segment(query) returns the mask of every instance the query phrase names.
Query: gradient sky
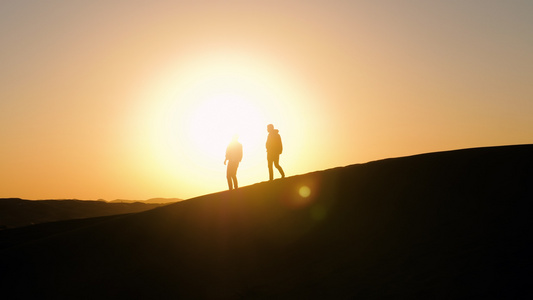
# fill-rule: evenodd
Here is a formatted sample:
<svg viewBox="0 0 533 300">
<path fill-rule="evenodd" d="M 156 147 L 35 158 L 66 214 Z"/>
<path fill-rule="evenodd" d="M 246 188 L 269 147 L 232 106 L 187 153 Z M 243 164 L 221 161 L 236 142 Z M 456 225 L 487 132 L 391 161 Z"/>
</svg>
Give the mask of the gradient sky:
<svg viewBox="0 0 533 300">
<path fill-rule="evenodd" d="M 220 131 L 230 121 L 243 132 L 244 157 L 237 175 L 242 186 L 269 179 L 264 148 L 268 122 L 279 128 L 285 146 L 280 162 L 288 176 L 385 158 L 470 147 L 533 143 L 533 1 L 466 0 L 426 1 L 123 1 L 35 1 L 0 1 L 0 196 L 33 199 L 67 198 L 88 199 L 146 199 L 156 197 L 188 198 L 226 189 L 224 153 L 229 137 Z"/>
</svg>

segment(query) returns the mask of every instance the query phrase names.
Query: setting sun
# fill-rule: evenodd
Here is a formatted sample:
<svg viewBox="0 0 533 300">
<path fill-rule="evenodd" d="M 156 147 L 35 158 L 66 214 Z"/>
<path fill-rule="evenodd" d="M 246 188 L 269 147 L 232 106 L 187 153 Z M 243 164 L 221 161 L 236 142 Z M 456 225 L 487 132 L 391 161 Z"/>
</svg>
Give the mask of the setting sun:
<svg viewBox="0 0 533 300">
<path fill-rule="evenodd" d="M 250 61 L 234 60 L 227 62 L 208 60 L 210 64 L 200 63 L 192 67 L 196 81 L 182 90 L 178 91 L 172 100 L 177 111 L 175 115 L 180 127 L 170 134 L 181 133 L 191 151 L 194 152 L 193 156 L 200 160 L 206 160 L 210 165 L 219 162 L 224 153 L 225 148 L 233 135 L 237 134 L 245 147 L 248 157 L 258 155 L 259 148 L 264 151 L 262 145 L 264 140 L 265 128 L 269 118 L 278 118 L 281 116 L 273 116 L 273 111 L 268 108 L 277 102 L 278 97 L 270 91 L 275 83 L 271 83 L 267 73 L 258 66 L 252 66 Z"/>
<path fill-rule="evenodd" d="M 220 161 L 221 154 L 233 135 L 237 134 L 241 142 L 249 147 L 247 150 L 256 153 L 264 138 L 264 129 L 267 121 L 261 111 L 251 102 L 236 95 L 226 94 L 219 94 L 199 104 L 190 114 L 185 123 L 189 125 L 185 130 L 187 131 L 188 139 L 194 143 L 193 147 L 203 156 Z"/>
</svg>

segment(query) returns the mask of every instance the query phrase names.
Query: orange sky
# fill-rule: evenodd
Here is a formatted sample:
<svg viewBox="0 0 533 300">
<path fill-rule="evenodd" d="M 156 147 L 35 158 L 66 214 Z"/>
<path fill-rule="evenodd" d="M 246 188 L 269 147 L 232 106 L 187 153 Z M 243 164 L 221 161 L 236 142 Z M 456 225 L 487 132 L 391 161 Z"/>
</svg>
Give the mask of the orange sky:
<svg viewBox="0 0 533 300">
<path fill-rule="evenodd" d="M 267 123 L 273 123 L 280 131 L 285 147 L 280 162 L 288 176 L 379 159 L 441 150 L 533 142 L 533 34 L 533 1 L 470 1 L 57 1 L 1 1 L 0 6 L 0 161 L 0 197 L 102 199 L 146 199 L 156 197 L 188 198 L 226 189 L 224 158 L 227 119 L 240 131 L 245 154 L 237 175 L 242 186 L 269 179 L 264 148 Z"/>
</svg>

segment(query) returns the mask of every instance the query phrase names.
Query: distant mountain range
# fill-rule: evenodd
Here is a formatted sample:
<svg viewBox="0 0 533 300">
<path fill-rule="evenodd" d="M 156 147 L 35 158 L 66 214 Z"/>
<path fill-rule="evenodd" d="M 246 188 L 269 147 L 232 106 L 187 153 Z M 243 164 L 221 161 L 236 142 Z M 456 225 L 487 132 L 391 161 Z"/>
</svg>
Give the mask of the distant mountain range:
<svg viewBox="0 0 533 300">
<path fill-rule="evenodd" d="M 144 200 L 130 200 L 118 199 L 107 202 L 114 203 L 132 203 L 137 202 L 153 204 L 166 204 L 178 202 L 183 200 L 184 199 L 172 198 L 150 198 L 152 199 Z"/>
</svg>

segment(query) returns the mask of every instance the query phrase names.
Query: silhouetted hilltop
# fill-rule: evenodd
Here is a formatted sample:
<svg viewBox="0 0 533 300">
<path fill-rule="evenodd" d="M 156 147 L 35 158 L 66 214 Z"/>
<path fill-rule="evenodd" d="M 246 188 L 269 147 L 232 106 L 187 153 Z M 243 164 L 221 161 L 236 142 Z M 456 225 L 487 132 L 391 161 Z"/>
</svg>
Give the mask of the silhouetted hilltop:
<svg viewBox="0 0 533 300">
<path fill-rule="evenodd" d="M 173 198 L 150 198 L 152 199 L 144 200 L 130 200 L 118 199 L 110 201 L 108 202 L 112 203 L 133 203 L 138 202 L 152 204 L 168 204 L 183 201 L 183 199 Z"/>
<path fill-rule="evenodd" d="M 160 204 L 147 204 L 139 202 L 131 203 L 107 203 L 103 201 L 62 200 L 44 200 L 34 201 L 15 198 L 5 198 L 0 200 L 0 229 L 19 227 L 48 222 L 62 221 L 72 219 L 87 218 L 140 212 L 160 206 Z"/>
<path fill-rule="evenodd" d="M 533 144 L 452 151 L 389 159 L 291 177 L 200 197 L 139 213 L 98 220 L 72 230 L 58 231 L 51 235 L 44 232 L 39 240 L 33 238 L 0 250 L 0 268 L 4 277 L 0 284 L 3 293 L 21 298 L 194 299 L 366 299 L 400 298 L 415 299 L 497 298 L 504 299 L 531 298 L 532 209 L 533 189 Z M 1 238 L 13 230 L 6 230 L 0 233 Z M 38 225 L 26 229 L 40 230 Z"/>
<path fill-rule="evenodd" d="M 183 201 L 183 199 L 173 198 L 150 198 L 152 199 L 145 200 L 144 203 L 164 204 L 168 204 L 177 202 L 182 201 Z"/>
</svg>

